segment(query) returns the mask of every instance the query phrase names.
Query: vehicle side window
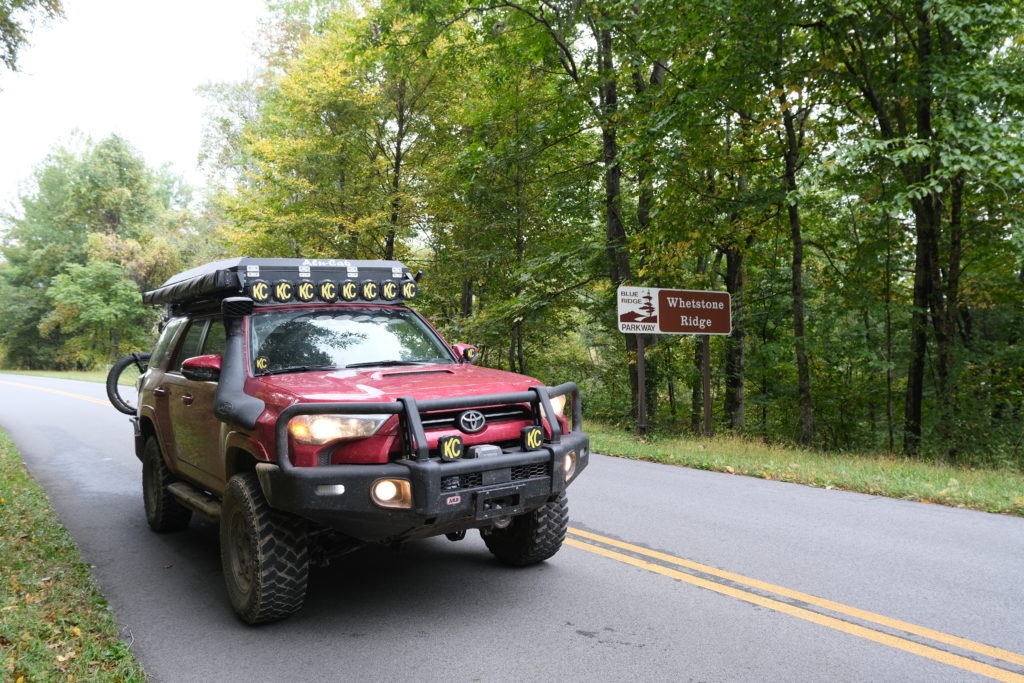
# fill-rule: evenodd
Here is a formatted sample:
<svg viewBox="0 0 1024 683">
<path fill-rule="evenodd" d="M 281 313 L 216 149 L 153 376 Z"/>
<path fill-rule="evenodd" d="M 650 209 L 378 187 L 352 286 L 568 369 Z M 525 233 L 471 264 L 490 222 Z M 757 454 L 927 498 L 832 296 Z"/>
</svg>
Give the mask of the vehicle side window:
<svg viewBox="0 0 1024 683">
<path fill-rule="evenodd" d="M 176 339 L 182 327 L 186 323 L 186 318 L 176 318 L 167 322 L 162 332 L 152 353 L 149 363 L 151 367 L 158 368 L 163 367 L 163 363 L 171 346 L 172 341 Z"/>
<path fill-rule="evenodd" d="M 193 320 L 190 324 L 180 345 L 174 360 L 171 366 L 175 372 L 180 372 L 183 361 L 189 358 L 200 355 L 201 351 L 201 346 L 207 322 L 206 320 Z"/>
<path fill-rule="evenodd" d="M 217 319 L 211 320 L 203 347 L 202 354 L 214 354 L 223 355 L 226 343 L 226 334 L 224 325 L 222 320 Z"/>
</svg>

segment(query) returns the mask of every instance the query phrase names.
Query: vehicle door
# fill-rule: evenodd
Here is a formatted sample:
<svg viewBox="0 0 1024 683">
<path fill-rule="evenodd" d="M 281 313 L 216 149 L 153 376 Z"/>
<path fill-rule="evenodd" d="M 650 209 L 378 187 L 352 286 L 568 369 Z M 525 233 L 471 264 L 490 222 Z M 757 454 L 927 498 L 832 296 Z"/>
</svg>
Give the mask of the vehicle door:
<svg viewBox="0 0 1024 683">
<path fill-rule="evenodd" d="M 223 454 L 222 424 L 213 412 L 217 382 L 189 381 L 181 372 L 181 365 L 186 359 L 201 355 L 223 353 L 225 342 L 224 324 L 218 316 L 192 319 L 164 377 L 163 387 L 166 391 L 168 424 L 170 433 L 170 448 L 181 474 L 198 482 L 208 489 L 220 492 L 223 487 L 218 474 L 223 472 Z"/>
</svg>

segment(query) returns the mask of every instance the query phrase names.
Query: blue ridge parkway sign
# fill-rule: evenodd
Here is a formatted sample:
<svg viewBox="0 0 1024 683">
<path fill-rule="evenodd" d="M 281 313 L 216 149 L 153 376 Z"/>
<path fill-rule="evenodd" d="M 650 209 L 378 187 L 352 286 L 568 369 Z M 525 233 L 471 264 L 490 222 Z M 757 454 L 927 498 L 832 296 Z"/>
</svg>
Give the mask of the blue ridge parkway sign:
<svg viewBox="0 0 1024 683">
<path fill-rule="evenodd" d="M 620 286 L 617 291 L 619 331 L 628 334 L 706 334 L 727 335 L 731 333 L 731 298 L 728 292 Z"/>
</svg>

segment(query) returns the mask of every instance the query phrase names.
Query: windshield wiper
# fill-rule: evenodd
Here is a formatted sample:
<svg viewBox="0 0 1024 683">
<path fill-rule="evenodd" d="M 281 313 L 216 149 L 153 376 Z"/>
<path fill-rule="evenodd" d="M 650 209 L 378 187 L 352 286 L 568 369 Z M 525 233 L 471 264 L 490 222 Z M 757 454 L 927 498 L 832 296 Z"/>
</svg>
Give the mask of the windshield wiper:
<svg viewBox="0 0 1024 683">
<path fill-rule="evenodd" d="M 337 366 L 329 365 L 314 366 L 310 365 L 299 365 L 273 369 L 257 373 L 257 376 L 267 376 L 272 375 L 296 373 L 325 370 L 334 370 L 339 369 Z"/>
<path fill-rule="evenodd" d="M 354 363 L 343 366 L 347 369 L 351 368 L 374 367 L 384 367 L 427 364 L 433 363 L 437 361 L 426 359 L 428 360 L 381 360 L 375 361 Z"/>
</svg>

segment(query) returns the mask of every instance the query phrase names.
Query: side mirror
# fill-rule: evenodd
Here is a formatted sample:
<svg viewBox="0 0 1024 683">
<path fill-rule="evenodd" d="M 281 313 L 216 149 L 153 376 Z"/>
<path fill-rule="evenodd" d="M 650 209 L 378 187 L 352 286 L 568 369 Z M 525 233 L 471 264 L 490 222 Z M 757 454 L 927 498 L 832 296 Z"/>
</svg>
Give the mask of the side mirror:
<svg viewBox="0 0 1024 683">
<path fill-rule="evenodd" d="M 474 364 L 478 358 L 479 353 L 477 347 L 469 344 L 455 344 L 453 348 L 458 356 L 460 363 Z"/>
<path fill-rule="evenodd" d="M 210 354 L 189 358 L 182 362 L 181 371 L 184 377 L 190 381 L 213 382 L 219 381 L 222 363 L 222 356 L 215 354 Z"/>
</svg>

